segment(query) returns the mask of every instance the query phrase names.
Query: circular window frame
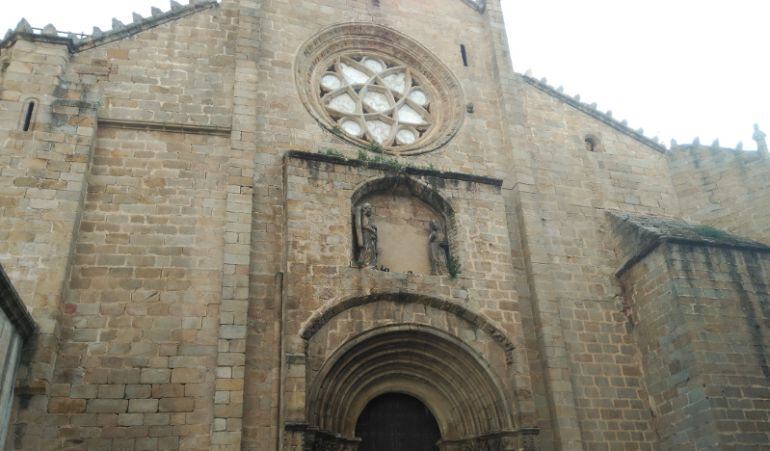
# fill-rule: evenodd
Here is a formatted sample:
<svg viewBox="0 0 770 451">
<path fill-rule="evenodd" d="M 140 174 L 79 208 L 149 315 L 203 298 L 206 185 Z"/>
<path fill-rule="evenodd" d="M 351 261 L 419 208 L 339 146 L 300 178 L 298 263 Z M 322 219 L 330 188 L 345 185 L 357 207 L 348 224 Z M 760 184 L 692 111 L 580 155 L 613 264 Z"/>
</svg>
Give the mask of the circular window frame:
<svg viewBox="0 0 770 451">
<path fill-rule="evenodd" d="M 465 105 L 464 96 L 459 82 L 444 64 L 426 48 L 412 39 L 390 28 L 369 23 L 349 23 L 333 26 L 321 31 L 302 45 L 295 60 L 295 80 L 302 103 L 311 115 L 322 127 L 348 142 L 364 149 L 377 149 L 387 154 L 400 156 L 417 155 L 435 151 L 447 144 L 459 130 L 465 117 Z M 375 142 L 349 135 L 340 129 L 336 121 L 329 113 L 322 100 L 320 80 L 332 63 L 340 57 L 373 56 L 408 69 L 424 90 L 429 94 L 431 124 L 413 144 L 389 146 L 381 146 Z"/>
</svg>

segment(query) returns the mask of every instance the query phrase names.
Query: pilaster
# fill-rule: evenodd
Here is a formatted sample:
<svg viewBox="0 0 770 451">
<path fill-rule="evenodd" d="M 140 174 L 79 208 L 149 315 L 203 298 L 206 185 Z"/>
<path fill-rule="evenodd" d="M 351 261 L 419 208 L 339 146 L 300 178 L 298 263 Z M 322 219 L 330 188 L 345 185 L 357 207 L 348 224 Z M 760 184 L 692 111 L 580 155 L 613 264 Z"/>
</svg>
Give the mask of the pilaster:
<svg viewBox="0 0 770 451">
<path fill-rule="evenodd" d="M 529 362 L 536 372 L 542 371 L 552 431 L 544 431 L 547 438 L 552 435 L 557 448 L 579 451 L 583 448 L 564 334 L 562 330 L 558 296 L 553 289 L 553 275 L 547 268 L 546 250 L 537 246 L 535 237 L 544 233 L 536 214 L 538 191 L 532 174 L 528 172 L 532 167 L 529 155 L 534 145 L 523 132 L 526 119 L 526 110 L 517 87 L 518 81 L 511 64 L 501 7 L 499 1 L 489 1 L 486 5 L 490 39 L 495 50 L 495 71 L 498 82 L 504 144 L 511 154 L 506 172 L 511 177 L 502 185 L 506 194 L 511 242 L 516 244 L 517 254 L 515 260 L 521 262 L 519 279 L 520 283 L 527 283 L 529 296 L 522 298 L 522 308 L 531 312 L 535 325 L 537 349 L 531 356 L 538 356 L 538 361 Z M 537 417 L 533 407 L 532 417 Z M 537 368 L 542 363 L 543 369 Z"/>
<path fill-rule="evenodd" d="M 235 50 L 236 54 L 231 145 L 230 157 L 228 163 L 228 179 L 224 244 L 223 282 L 218 339 L 218 351 L 214 398 L 214 422 L 212 432 L 212 449 L 223 450 L 242 450 L 246 370 L 246 353 L 249 324 L 250 282 L 253 203 L 255 177 L 253 151 L 255 144 L 256 112 L 254 106 L 257 76 L 254 44 L 260 39 L 256 36 L 257 20 L 255 13 L 259 7 L 259 1 L 223 1 L 221 7 L 224 15 L 233 22 L 232 32 L 236 40 Z"/>
</svg>

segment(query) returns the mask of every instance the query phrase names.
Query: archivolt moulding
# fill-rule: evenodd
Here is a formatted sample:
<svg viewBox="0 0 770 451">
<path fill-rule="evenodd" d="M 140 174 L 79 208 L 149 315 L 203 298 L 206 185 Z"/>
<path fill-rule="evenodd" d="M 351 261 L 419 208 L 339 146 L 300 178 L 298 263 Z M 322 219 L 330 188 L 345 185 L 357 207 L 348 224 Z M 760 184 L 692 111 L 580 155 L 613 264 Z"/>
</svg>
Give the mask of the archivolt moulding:
<svg viewBox="0 0 770 451">
<path fill-rule="evenodd" d="M 402 175 L 392 175 L 368 180 L 357 186 L 351 198 L 351 204 L 356 205 L 363 199 L 371 194 L 380 193 L 386 193 L 399 187 L 403 187 L 407 189 L 409 193 L 421 200 L 439 213 L 443 215 L 446 220 L 451 219 L 454 215 L 454 210 L 451 204 L 436 190 L 430 186 L 417 180 L 414 178 Z"/>
<path fill-rule="evenodd" d="M 505 351 L 507 363 L 513 363 L 513 351 L 515 346 L 502 329 L 483 316 L 472 311 L 460 304 L 449 300 L 415 293 L 400 292 L 398 293 L 377 293 L 349 298 L 336 303 L 312 315 L 303 326 L 300 332 L 301 339 L 308 341 L 327 323 L 341 313 L 350 309 L 376 302 L 390 300 L 405 303 L 418 303 L 451 313 L 475 326 L 490 336 Z"/>
<path fill-rule="evenodd" d="M 352 439 L 357 418 L 370 400 L 384 393 L 400 392 L 420 399 L 432 412 L 436 418 L 444 440 L 453 440 L 481 437 L 487 434 L 514 430 L 513 418 L 502 386 L 483 358 L 457 338 L 435 328 L 412 324 L 400 324 L 380 327 L 363 333 L 347 342 L 324 364 L 309 394 L 308 419 L 312 426 Z"/>
</svg>

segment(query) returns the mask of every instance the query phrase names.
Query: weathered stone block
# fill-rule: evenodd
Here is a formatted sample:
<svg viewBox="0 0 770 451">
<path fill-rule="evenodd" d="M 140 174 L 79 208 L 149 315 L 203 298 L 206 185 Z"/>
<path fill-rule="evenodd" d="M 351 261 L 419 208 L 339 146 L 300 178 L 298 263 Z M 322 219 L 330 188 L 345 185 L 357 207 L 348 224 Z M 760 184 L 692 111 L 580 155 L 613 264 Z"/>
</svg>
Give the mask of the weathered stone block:
<svg viewBox="0 0 770 451">
<path fill-rule="evenodd" d="M 67 414 L 82 413 L 86 411 L 86 399 L 58 398 L 51 398 L 48 407 L 48 411 L 52 413 L 65 413 Z"/>
</svg>

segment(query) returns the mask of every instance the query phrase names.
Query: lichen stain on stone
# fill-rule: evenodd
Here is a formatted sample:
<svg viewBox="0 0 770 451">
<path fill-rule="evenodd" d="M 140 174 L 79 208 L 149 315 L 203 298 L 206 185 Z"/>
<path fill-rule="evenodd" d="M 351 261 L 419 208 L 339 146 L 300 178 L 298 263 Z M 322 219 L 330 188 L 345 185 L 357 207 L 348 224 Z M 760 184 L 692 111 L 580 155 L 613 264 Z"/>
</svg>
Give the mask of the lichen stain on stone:
<svg viewBox="0 0 770 451">
<path fill-rule="evenodd" d="M 733 252 L 725 251 L 724 255 L 728 261 L 728 272 L 734 288 L 738 295 L 741 305 L 741 309 L 745 314 L 745 318 L 754 347 L 756 350 L 755 354 L 762 372 L 766 380 L 770 381 L 770 369 L 767 358 L 768 352 L 765 345 L 760 323 L 757 318 L 755 309 L 748 292 L 745 288 L 740 274 L 738 271 L 738 265 L 735 256 Z"/>
<path fill-rule="evenodd" d="M 429 176 L 427 177 L 426 178 L 426 183 L 430 186 L 434 188 L 440 188 L 442 189 L 446 187 L 446 181 L 444 178 L 436 176 Z"/>
<path fill-rule="evenodd" d="M 677 246 L 679 249 L 680 264 L 681 268 L 685 275 L 685 279 L 691 289 L 696 287 L 695 278 L 691 264 L 690 264 L 693 259 L 693 249 L 689 246 L 683 245 L 681 246 Z"/>
<path fill-rule="evenodd" d="M 317 161 L 311 160 L 306 160 L 306 164 L 307 164 L 311 179 L 319 179 L 320 177 L 321 165 L 322 163 Z"/>
<path fill-rule="evenodd" d="M 770 320 L 770 296 L 768 296 L 768 284 L 765 282 L 769 279 L 762 269 L 761 262 L 756 253 L 745 252 L 744 255 L 744 260 L 748 277 L 754 292 L 756 294 L 759 306 L 763 314 L 765 321 Z"/>
<path fill-rule="evenodd" d="M 673 246 L 668 243 L 661 247 L 661 250 L 663 254 L 663 258 L 666 265 L 666 269 L 669 274 L 673 274 L 675 266 L 673 259 Z M 671 284 L 671 291 L 672 296 L 676 298 L 680 296 L 680 291 L 677 284 L 673 280 Z"/>
<path fill-rule="evenodd" d="M 714 266 L 714 262 L 712 261 L 711 248 L 705 247 L 699 247 L 700 251 L 703 255 L 704 263 L 707 267 L 707 271 L 706 275 L 712 283 L 712 286 L 715 286 L 717 281 L 716 278 L 716 270 Z"/>
</svg>

